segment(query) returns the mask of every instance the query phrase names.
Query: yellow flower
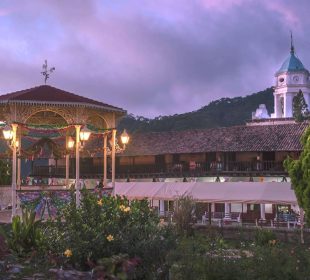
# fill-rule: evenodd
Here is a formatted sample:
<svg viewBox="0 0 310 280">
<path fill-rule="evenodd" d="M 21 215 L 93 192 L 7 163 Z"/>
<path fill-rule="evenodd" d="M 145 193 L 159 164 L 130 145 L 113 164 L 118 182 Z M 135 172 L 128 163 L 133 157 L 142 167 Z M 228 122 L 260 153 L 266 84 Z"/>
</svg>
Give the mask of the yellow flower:
<svg viewBox="0 0 310 280">
<path fill-rule="evenodd" d="M 114 239 L 113 235 L 110 234 L 106 237 L 109 242 L 113 241 Z"/>
<path fill-rule="evenodd" d="M 126 207 L 124 205 L 120 205 L 119 208 L 121 211 L 124 211 Z"/>
<path fill-rule="evenodd" d="M 101 206 L 103 205 L 102 200 L 103 199 L 101 199 L 97 201 L 97 203 L 100 207 Z"/>
<path fill-rule="evenodd" d="M 269 240 L 269 244 L 274 246 L 276 244 L 277 240 Z"/>
<path fill-rule="evenodd" d="M 72 251 L 70 249 L 66 249 L 64 253 L 64 255 L 68 258 L 72 256 Z"/>
<path fill-rule="evenodd" d="M 124 212 L 129 212 L 130 211 L 130 207 L 126 207 L 124 210 Z"/>
<path fill-rule="evenodd" d="M 159 221 L 158 227 L 159 226 L 160 227 L 164 227 L 165 225 L 165 221 L 162 217 Z"/>
</svg>

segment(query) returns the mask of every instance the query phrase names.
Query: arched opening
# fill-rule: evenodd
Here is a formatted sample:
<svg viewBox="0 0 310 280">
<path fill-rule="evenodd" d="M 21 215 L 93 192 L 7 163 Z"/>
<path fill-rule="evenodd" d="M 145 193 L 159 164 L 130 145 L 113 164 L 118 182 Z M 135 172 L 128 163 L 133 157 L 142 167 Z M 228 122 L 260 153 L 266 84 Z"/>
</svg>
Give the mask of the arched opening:
<svg viewBox="0 0 310 280">
<path fill-rule="evenodd" d="M 59 125 L 59 126 L 63 125 L 67 125 L 67 121 L 58 113 L 53 111 L 47 110 L 43 110 L 45 111 L 39 111 L 35 113 L 28 117 L 28 118 L 26 121 L 27 124 L 46 125 Z"/>
<path fill-rule="evenodd" d="M 105 119 L 97 114 L 91 114 L 87 119 L 86 123 L 89 124 L 90 124 L 99 129 L 104 129 L 108 128 L 108 125 Z"/>
<path fill-rule="evenodd" d="M 70 131 L 66 130 L 57 130 L 57 128 L 66 127 L 68 124 L 64 117 L 58 113 L 51 110 L 41 110 L 34 113 L 27 118 L 25 123 L 27 128 L 19 127 L 18 134 L 22 138 L 21 161 L 21 177 L 25 180 L 30 175 L 34 180 L 33 184 L 48 184 L 48 178 L 43 182 L 40 181 L 42 175 L 49 175 L 44 177 L 53 177 L 54 174 L 65 176 L 65 162 L 66 134 Z M 38 127 L 35 129 L 31 129 L 32 125 Z"/>
</svg>

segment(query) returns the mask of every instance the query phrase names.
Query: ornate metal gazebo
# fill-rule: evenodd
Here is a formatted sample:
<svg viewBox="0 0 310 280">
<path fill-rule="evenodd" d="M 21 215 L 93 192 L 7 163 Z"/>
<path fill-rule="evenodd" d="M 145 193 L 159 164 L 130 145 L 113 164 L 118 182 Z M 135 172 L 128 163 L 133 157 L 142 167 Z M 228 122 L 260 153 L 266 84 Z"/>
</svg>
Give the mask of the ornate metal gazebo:
<svg viewBox="0 0 310 280">
<path fill-rule="evenodd" d="M 10 141 L 10 145 L 12 152 L 12 216 L 16 215 L 16 186 L 20 186 L 21 182 L 21 158 L 23 155 L 23 136 L 27 130 L 36 131 L 44 135 L 44 131 L 57 131 L 65 140 L 63 142 L 66 161 L 66 181 L 68 184 L 69 176 L 69 154 L 68 149 L 75 147 L 76 169 L 75 183 L 77 204 L 79 204 L 80 198 L 80 186 L 79 161 L 81 148 L 92 132 L 103 139 L 103 146 L 98 148 L 102 148 L 104 161 L 104 186 L 107 186 L 107 141 L 109 134 L 111 138 L 112 178 L 112 187 L 114 190 L 115 182 L 115 162 L 116 124 L 119 119 L 126 114 L 126 110 L 113 106 L 78 95 L 47 85 L 40 86 L 7 94 L 0 96 L 0 118 L 3 122 L 5 138 Z M 72 143 L 73 137 L 75 137 L 75 141 Z"/>
</svg>

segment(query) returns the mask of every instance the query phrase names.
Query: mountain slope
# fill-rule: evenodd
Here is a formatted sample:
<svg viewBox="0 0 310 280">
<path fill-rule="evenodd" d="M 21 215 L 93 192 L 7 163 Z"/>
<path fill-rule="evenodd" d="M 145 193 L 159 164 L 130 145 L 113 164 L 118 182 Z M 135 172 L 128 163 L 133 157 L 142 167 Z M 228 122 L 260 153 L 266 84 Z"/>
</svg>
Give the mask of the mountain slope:
<svg viewBox="0 0 310 280">
<path fill-rule="evenodd" d="M 270 115 L 273 111 L 273 88 L 267 88 L 266 90 L 243 97 L 227 98 L 223 98 L 212 102 L 198 110 L 182 114 L 177 114 L 169 116 L 162 116 L 151 119 L 138 116 L 129 115 L 122 119 L 118 126 L 119 130 L 121 131 L 125 128 L 130 132 L 148 132 L 152 131 L 156 132 L 161 131 L 195 129 L 218 127 L 223 127 L 244 124 L 246 121 L 251 119 L 252 113 L 257 109 L 259 104 L 265 104 Z"/>
</svg>

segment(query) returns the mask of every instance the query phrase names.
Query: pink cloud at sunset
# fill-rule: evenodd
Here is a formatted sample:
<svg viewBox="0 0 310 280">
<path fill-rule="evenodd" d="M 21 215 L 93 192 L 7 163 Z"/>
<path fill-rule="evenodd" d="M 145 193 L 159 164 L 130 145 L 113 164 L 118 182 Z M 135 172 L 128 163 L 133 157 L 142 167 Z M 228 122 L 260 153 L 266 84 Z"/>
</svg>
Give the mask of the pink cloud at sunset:
<svg viewBox="0 0 310 280">
<path fill-rule="evenodd" d="M 296 5 L 291 1 L 213 0 L 176 1 L 168 0 L 153 0 L 55 1 L 29 1 L 26 6 L 15 0 L 7 0 L 0 3 L 0 18 L 1 82 L 0 92 L 4 93 L 34 86 L 43 82 L 40 72 L 43 61 L 47 58 L 49 65 L 57 67 L 49 83 L 54 86 L 125 108 L 130 113 L 151 117 L 195 110 L 218 98 L 244 95 L 264 89 L 273 85 L 275 73 L 289 52 L 289 30 L 293 30 L 297 53 L 306 67 L 310 67 L 310 56 L 307 51 L 309 43 L 309 20 L 306 14 L 310 4 L 305 0 Z"/>
</svg>

